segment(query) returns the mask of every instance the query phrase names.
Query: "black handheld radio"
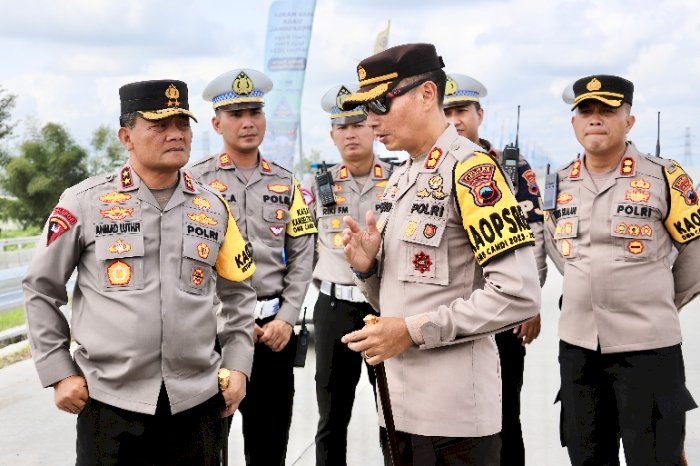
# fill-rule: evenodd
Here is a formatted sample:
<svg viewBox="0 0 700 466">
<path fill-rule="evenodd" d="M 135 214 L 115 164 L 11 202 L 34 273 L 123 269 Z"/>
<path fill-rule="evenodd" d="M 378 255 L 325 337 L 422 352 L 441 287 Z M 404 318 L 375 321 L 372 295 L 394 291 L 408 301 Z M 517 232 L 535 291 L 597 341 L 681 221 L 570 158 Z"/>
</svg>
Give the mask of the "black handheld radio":
<svg viewBox="0 0 700 466">
<path fill-rule="evenodd" d="M 520 156 L 519 152 L 518 141 L 520 110 L 520 105 L 517 106 L 517 121 L 515 142 L 511 144 L 507 144 L 503 150 L 502 157 L 502 167 L 504 171 L 510 179 L 513 186 L 514 193 L 518 192 L 519 185 L 518 166 Z"/>
<path fill-rule="evenodd" d="M 336 204 L 335 196 L 332 177 L 326 166 L 325 162 L 322 162 L 322 167 L 319 173 L 315 177 L 321 204 L 324 207 L 332 206 Z"/>
</svg>

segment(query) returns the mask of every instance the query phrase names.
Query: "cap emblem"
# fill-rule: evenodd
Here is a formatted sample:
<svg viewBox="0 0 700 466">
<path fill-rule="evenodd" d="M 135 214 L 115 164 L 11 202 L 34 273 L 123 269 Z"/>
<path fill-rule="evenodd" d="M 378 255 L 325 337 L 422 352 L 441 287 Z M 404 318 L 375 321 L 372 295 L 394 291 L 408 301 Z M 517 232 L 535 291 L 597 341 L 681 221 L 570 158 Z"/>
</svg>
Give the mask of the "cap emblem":
<svg viewBox="0 0 700 466">
<path fill-rule="evenodd" d="M 232 87 L 233 91 L 239 95 L 246 95 L 250 94 L 253 90 L 253 84 L 250 78 L 244 72 L 240 72 L 233 82 Z"/>
<path fill-rule="evenodd" d="M 179 107 L 181 103 L 177 100 L 181 96 L 179 91 L 175 85 L 171 83 L 165 91 L 165 95 L 168 99 L 167 106 L 170 107 Z"/>
<path fill-rule="evenodd" d="M 601 89 L 602 85 L 601 82 L 594 77 L 593 79 L 586 84 L 586 87 L 589 92 L 597 91 Z"/>
<path fill-rule="evenodd" d="M 347 98 L 350 94 L 349 90 L 343 86 L 342 86 L 338 92 L 336 99 L 336 107 L 340 109 L 343 109 L 342 105 L 343 103 Z"/>
<path fill-rule="evenodd" d="M 367 75 L 367 74 L 365 70 L 362 66 L 358 66 L 357 73 L 358 71 L 358 77 L 360 81 L 364 81 Z"/>
<path fill-rule="evenodd" d="M 446 83 L 445 94 L 446 95 L 453 95 L 458 89 L 458 85 L 454 79 L 450 77 L 449 76 Z"/>
</svg>

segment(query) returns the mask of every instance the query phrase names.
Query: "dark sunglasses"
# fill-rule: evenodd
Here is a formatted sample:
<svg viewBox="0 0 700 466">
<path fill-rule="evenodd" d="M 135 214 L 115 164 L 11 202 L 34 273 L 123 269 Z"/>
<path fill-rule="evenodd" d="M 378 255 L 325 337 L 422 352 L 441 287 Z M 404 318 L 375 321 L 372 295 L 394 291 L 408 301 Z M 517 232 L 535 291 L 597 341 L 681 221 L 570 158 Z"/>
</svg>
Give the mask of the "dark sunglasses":
<svg viewBox="0 0 700 466">
<path fill-rule="evenodd" d="M 381 97 L 365 104 L 366 111 L 370 111 L 376 114 L 383 115 L 389 113 L 391 100 L 397 97 L 407 93 L 411 90 L 428 81 L 429 80 L 420 80 L 407 85 L 401 88 L 397 88 L 385 94 Z"/>
</svg>

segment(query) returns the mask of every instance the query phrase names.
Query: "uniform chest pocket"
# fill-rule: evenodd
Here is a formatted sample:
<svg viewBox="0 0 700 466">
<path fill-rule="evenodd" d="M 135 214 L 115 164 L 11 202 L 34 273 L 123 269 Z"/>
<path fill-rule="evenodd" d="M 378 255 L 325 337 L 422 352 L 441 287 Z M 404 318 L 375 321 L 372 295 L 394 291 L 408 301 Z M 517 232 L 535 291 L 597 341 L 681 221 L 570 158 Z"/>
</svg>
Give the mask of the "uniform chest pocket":
<svg viewBox="0 0 700 466">
<path fill-rule="evenodd" d="M 325 242 L 329 247 L 336 248 L 343 248 L 344 246 L 342 240 L 342 232 L 345 228 L 345 224 L 342 220 L 342 216 L 338 215 L 329 215 L 318 218 L 319 234 L 325 236 Z"/>
<path fill-rule="evenodd" d="M 280 247 L 284 244 L 286 225 L 290 221 L 291 217 L 288 206 L 277 206 L 264 206 L 262 214 L 264 222 L 260 222 L 260 228 L 266 231 L 259 231 L 259 236 L 265 243 Z M 257 223 L 252 221 L 249 225 Z"/>
<path fill-rule="evenodd" d="M 613 256 L 615 261 L 643 261 L 656 260 L 658 255 L 658 248 L 656 239 L 658 224 L 650 218 L 618 216 L 612 216 L 611 227 L 611 232 L 613 247 Z"/>
<path fill-rule="evenodd" d="M 204 238 L 191 236 L 184 236 L 183 243 L 182 260 L 180 278 L 180 288 L 189 293 L 201 295 L 209 293 L 214 281 L 214 267 L 219 250 L 219 243 Z"/>
<path fill-rule="evenodd" d="M 565 218 L 561 218 L 557 221 L 554 234 L 554 240 L 563 258 L 567 260 L 578 259 L 578 249 L 579 245 L 578 236 L 579 221 L 578 217 L 567 217 Z"/>
<path fill-rule="evenodd" d="M 138 290 L 144 288 L 144 237 L 140 235 L 108 235 L 95 237 L 95 255 L 98 262 L 98 268 L 100 272 L 99 286 L 102 291 Z"/>
<path fill-rule="evenodd" d="M 446 218 L 435 218 L 423 216 L 411 216 L 403 222 L 402 227 L 397 230 L 401 244 L 401 254 L 402 266 L 399 272 L 399 279 L 408 282 L 447 285 L 449 281 L 449 274 L 448 251 L 446 247 L 439 248 L 445 232 Z"/>
</svg>

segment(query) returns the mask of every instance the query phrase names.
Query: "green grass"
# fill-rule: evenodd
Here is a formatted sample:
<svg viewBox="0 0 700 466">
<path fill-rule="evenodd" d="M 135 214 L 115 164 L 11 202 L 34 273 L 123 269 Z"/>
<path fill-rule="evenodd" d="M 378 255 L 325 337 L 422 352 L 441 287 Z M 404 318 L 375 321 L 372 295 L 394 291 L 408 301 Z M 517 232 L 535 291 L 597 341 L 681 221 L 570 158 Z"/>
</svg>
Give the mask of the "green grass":
<svg viewBox="0 0 700 466">
<path fill-rule="evenodd" d="M 15 309 L 0 313 L 0 332 L 10 328 L 25 324 L 26 320 L 24 311 L 24 307 L 19 307 Z"/>
<path fill-rule="evenodd" d="M 0 231 L 0 239 L 13 238 L 20 238 L 34 236 L 38 235 L 42 232 L 41 228 L 35 227 L 28 227 L 27 229 L 21 230 L 6 230 Z"/>
</svg>

